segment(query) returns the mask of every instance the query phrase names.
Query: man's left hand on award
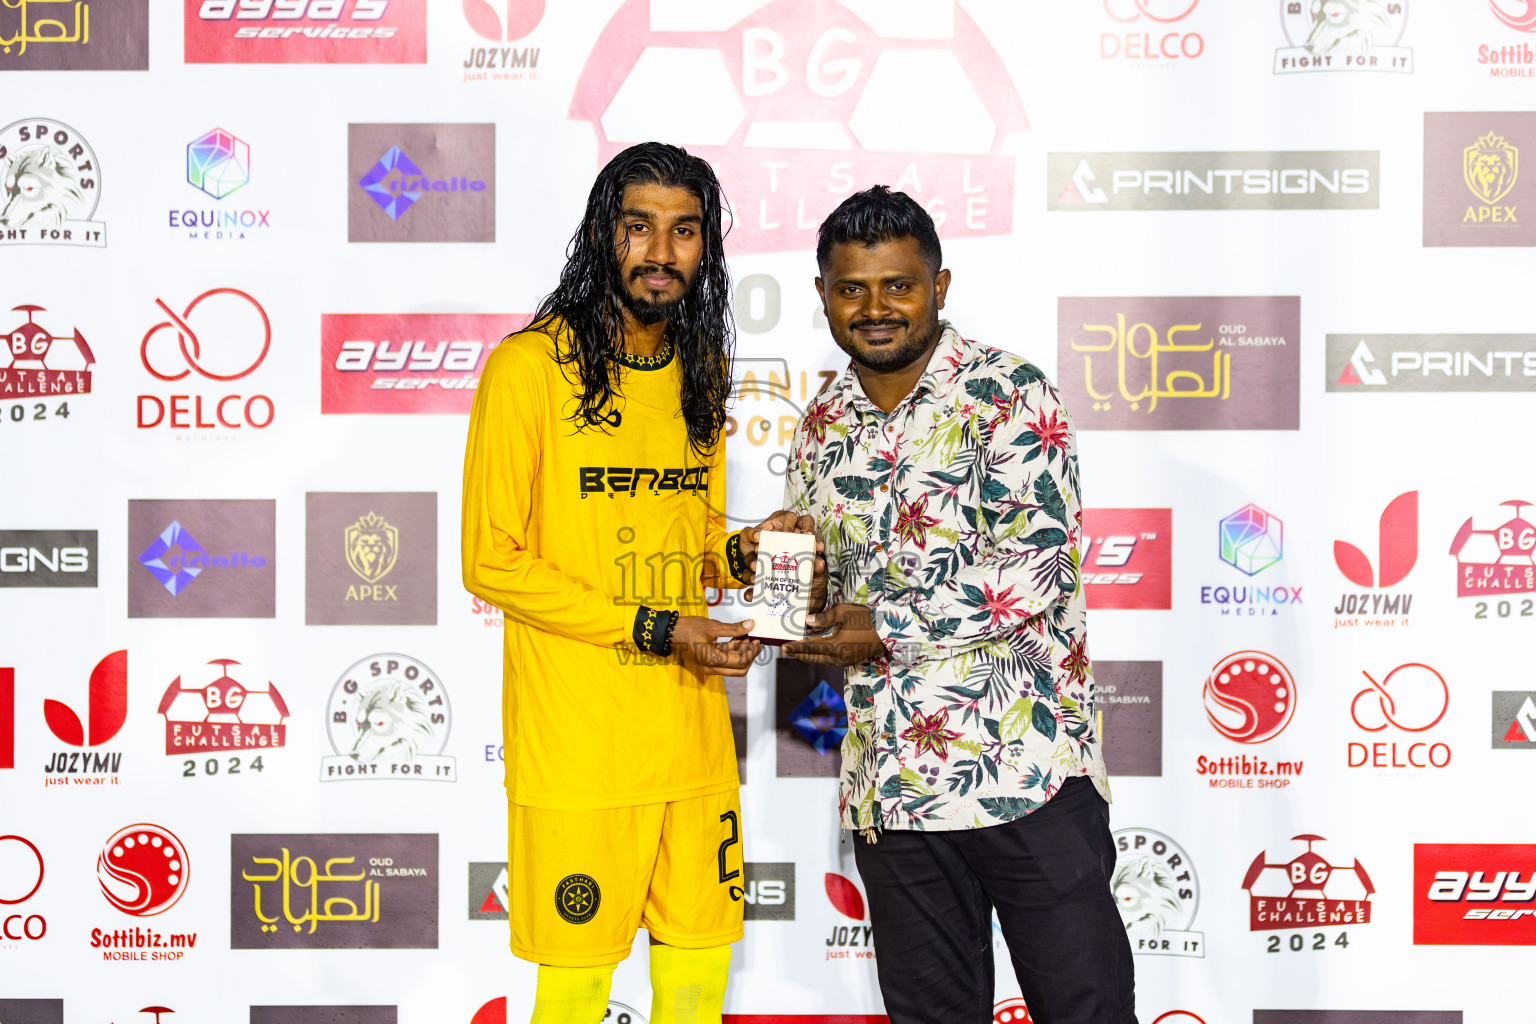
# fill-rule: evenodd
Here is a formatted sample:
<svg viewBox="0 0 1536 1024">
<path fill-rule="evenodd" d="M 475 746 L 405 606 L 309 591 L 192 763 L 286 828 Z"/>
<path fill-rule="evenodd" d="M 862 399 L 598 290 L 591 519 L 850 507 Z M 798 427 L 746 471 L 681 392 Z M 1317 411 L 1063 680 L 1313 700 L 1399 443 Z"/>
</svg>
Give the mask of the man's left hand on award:
<svg viewBox="0 0 1536 1024">
<path fill-rule="evenodd" d="M 782 649 L 783 654 L 810 664 L 849 666 L 885 658 L 889 652 L 875 629 L 872 615 L 868 607 L 860 604 L 841 604 L 829 610 L 815 613 L 808 617 L 807 626 L 810 631 L 831 630 L 822 636 L 786 644 Z"/>
</svg>

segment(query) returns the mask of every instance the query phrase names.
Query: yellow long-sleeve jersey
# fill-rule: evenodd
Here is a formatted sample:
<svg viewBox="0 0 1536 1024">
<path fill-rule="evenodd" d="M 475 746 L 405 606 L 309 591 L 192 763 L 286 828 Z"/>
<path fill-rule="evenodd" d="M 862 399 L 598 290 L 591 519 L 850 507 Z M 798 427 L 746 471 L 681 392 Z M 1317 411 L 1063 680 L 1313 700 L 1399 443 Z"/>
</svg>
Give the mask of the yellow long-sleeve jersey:
<svg viewBox="0 0 1536 1024">
<path fill-rule="evenodd" d="M 575 367 L 558 364 L 554 339 L 568 330 L 558 321 L 545 329 L 519 333 L 504 340 L 488 357 L 475 398 L 467 441 L 462 518 L 462 565 L 466 589 L 505 612 L 503 712 L 506 786 L 512 803 L 569 810 L 663 803 L 728 790 L 739 785 L 727 700 L 721 679 L 639 651 L 631 639 L 638 608 L 675 609 L 683 615 L 707 615 L 701 580 L 712 586 L 737 586 L 726 570 L 724 438 L 703 461 L 693 452 L 680 411 L 680 370 L 676 356 L 657 367 L 620 367 L 619 391 L 604 423 L 578 431 L 573 423 Z"/>
</svg>

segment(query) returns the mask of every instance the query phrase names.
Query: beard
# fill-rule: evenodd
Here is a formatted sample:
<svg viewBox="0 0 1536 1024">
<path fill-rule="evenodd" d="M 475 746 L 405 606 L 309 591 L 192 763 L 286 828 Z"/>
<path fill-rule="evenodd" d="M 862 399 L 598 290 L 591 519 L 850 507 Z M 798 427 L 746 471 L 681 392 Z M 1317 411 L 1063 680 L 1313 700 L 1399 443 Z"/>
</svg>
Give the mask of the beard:
<svg viewBox="0 0 1536 1024">
<path fill-rule="evenodd" d="M 620 299 L 626 310 L 642 325 L 651 326 L 669 320 L 681 310 L 688 295 L 692 289 L 692 283 L 676 272 L 653 265 L 643 265 L 633 269 L 629 275 L 629 279 L 620 290 Z M 636 295 L 631 289 L 632 283 L 647 275 L 653 276 L 664 273 L 684 282 L 685 289 L 682 295 L 676 299 L 661 299 L 659 294 L 643 287 L 640 294 Z"/>
<path fill-rule="evenodd" d="M 940 333 L 940 327 L 936 321 L 926 333 L 919 334 L 910 330 L 910 324 L 905 318 L 895 317 L 881 320 L 858 319 L 849 323 L 849 343 L 840 346 L 861 365 L 877 371 L 895 371 L 910 365 L 923 356 Z M 884 326 L 907 327 L 909 331 L 904 340 L 898 343 L 860 350 L 852 340 L 854 329 Z"/>
</svg>

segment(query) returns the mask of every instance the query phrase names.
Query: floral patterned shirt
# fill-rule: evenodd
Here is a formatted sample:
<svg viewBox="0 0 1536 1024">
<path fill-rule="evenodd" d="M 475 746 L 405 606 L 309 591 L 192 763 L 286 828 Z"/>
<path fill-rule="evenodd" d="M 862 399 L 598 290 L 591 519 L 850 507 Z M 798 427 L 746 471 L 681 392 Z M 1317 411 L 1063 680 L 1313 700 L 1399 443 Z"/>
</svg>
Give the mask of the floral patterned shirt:
<svg viewBox="0 0 1536 1024">
<path fill-rule="evenodd" d="M 848 669 L 840 793 L 841 824 L 852 829 L 962 830 L 1017 820 L 1045 803 L 1069 776 L 1087 775 L 1107 800 L 1108 784 L 1096 728 L 1079 554 L 1082 523 L 1075 435 L 1055 389 L 1038 368 L 1010 353 L 967 341 L 945 322 L 942 337 L 918 386 L 887 415 L 866 397 L 854 364 L 811 403 L 797 425 L 786 480 L 785 507 L 814 517 L 829 556 L 829 602 L 869 605 L 889 656 Z"/>
</svg>

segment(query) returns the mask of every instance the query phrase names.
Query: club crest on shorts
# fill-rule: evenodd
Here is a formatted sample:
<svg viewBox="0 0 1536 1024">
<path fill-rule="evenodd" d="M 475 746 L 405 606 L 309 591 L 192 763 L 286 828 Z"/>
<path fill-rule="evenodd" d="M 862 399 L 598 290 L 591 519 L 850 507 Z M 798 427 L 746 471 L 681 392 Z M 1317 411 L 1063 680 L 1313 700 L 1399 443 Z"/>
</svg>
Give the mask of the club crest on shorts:
<svg viewBox="0 0 1536 1024">
<path fill-rule="evenodd" d="M 555 892 L 555 905 L 560 917 L 569 923 L 579 925 L 589 922 L 598 911 L 601 900 L 600 888 L 595 879 L 584 874 L 570 874 L 558 883 Z"/>
</svg>

